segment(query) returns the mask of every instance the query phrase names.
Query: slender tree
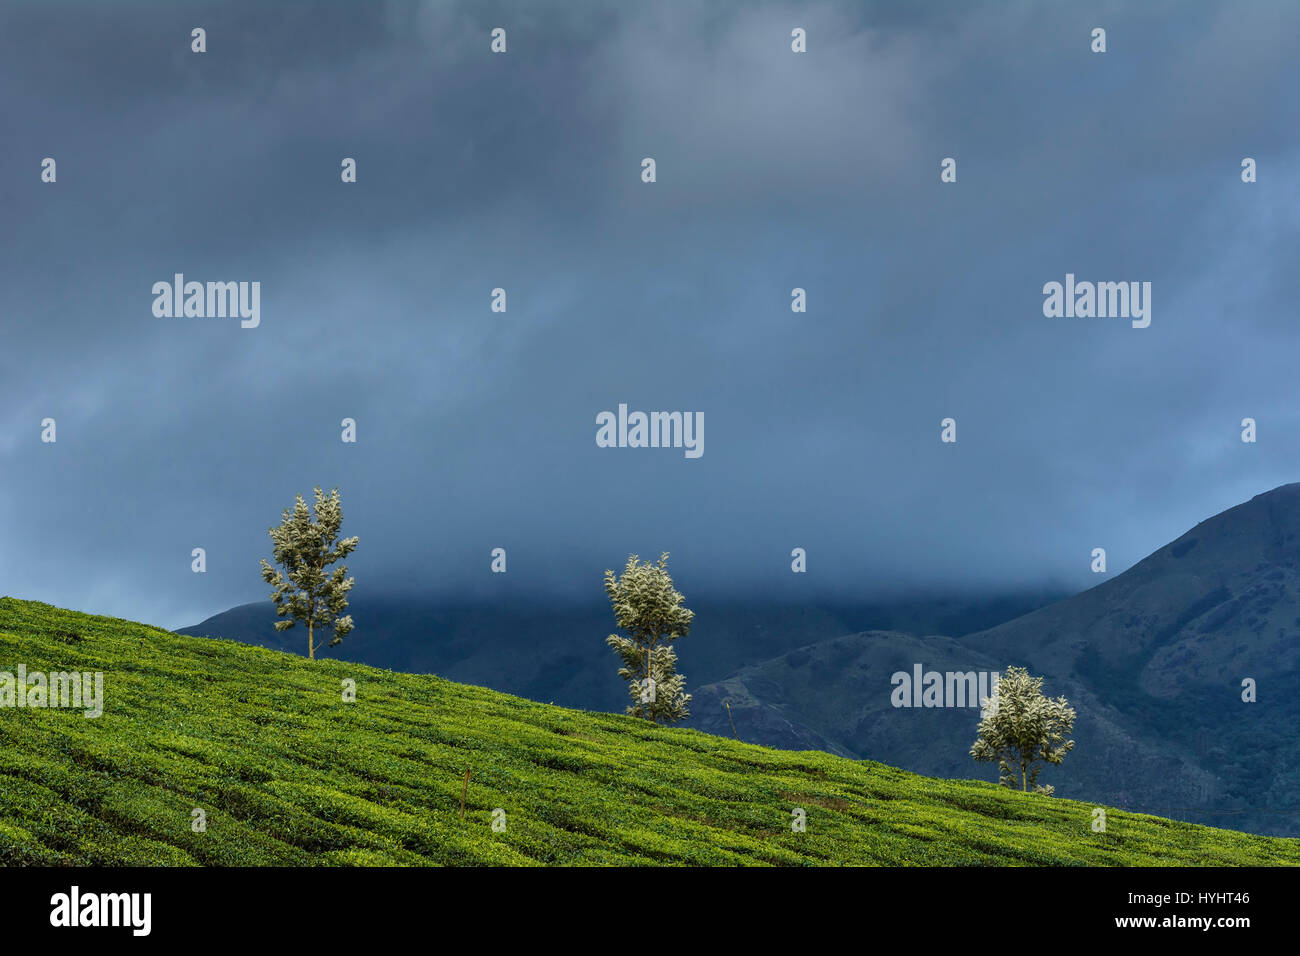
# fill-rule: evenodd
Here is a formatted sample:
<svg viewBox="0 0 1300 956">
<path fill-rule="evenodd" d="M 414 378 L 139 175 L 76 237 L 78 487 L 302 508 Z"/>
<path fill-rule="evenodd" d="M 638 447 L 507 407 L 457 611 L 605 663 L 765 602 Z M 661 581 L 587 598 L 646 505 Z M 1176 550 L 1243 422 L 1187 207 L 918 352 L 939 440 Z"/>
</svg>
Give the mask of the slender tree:
<svg viewBox="0 0 1300 956">
<path fill-rule="evenodd" d="M 618 627 L 628 632 L 630 636 L 610 635 L 605 642 L 616 651 L 623 664 L 617 674 L 629 682 L 629 694 L 633 702 L 626 711 L 655 723 L 673 723 L 688 717 L 691 695 L 684 692 L 686 678 L 676 672 L 677 657 L 671 643 L 688 634 L 695 613 L 681 606 L 684 596 L 677 591 L 666 568 L 668 555 L 665 551 L 656 563 L 640 563 L 638 555 L 630 555 L 622 575 L 617 577 L 612 570 L 605 570 L 604 586 L 611 603 Z"/>
<path fill-rule="evenodd" d="M 283 573 L 262 558 L 261 565 L 263 579 L 274 588 L 271 596 L 277 608 L 277 616 L 288 619 L 276 622 L 275 628 L 281 631 L 292 628 L 297 621 L 306 625 L 308 634 L 308 658 L 312 659 L 325 642 L 316 640 L 316 631 L 333 632 L 327 646 L 334 647 L 353 629 L 352 616 L 342 616 L 347 607 L 347 596 L 354 584 L 344 564 L 327 573 L 328 566 L 352 553 L 360 542 L 358 537 L 338 540 L 342 519 L 340 498 L 337 487 L 327 497 L 318 486 L 315 490 L 315 520 L 302 496 L 297 494 L 294 508 L 284 510 L 282 524 L 269 530 L 275 562 L 284 568 Z"/>
<path fill-rule="evenodd" d="M 999 784 L 1013 788 L 1017 782 L 1025 792 L 1032 786 L 1035 792 L 1051 796 L 1055 787 L 1036 785 L 1043 764 L 1061 764 L 1074 745 L 1074 741 L 1064 739 L 1072 730 L 1076 714 L 1063 696 L 1051 701 L 1041 693 L 1043 678 L 1030 676 L 1025 668 L 1008 667 L 998 682 L 993 697 L 982 700 L 983 714 L 977 729 L 978 736 L 969 753 L 978 762 L 997 762 L 999 769 Z"/>
</svg>

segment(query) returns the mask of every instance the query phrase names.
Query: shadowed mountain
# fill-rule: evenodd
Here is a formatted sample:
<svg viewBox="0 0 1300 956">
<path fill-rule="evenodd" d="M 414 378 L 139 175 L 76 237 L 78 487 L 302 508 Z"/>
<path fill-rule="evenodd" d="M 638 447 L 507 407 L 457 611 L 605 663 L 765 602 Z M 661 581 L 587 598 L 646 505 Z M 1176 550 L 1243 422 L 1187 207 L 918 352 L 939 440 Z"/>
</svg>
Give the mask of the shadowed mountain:
<svg viewBox="0 0 1300 956">
<path fill-rule="evenodd" d="M 1091 590 L 957 640 L 870 632 L 819 642 L 741 669 L 724 680 L 697 689 L 692 724 L 715 733 L 731 733 L 732 720 L 741 739 L 785 747 L 808 747 L 890 762 L 917 772 L 996 779 L 995 771 L 968 758 L 979 711 L 970 708 L 893 706 L 891 676 L 922 664 L 925 670 L 967 672 L 1021 665 L 1045 677 L 1044 693 L 1067 696 L 1078 713 L 1074 736 L 1077 746 L 1062 768 L 1050 768 L 1042 775 L 1060 794 L 1266 833 L 1300 834 L 1300 795 L 1300 747 L 1295 734 L 1300 704 L 1300 484 L 1289 484 L 1214 516 L 1125 572 Z M 1257 686 L 1256 702 L 1242 700 L 1247 679 Z"/>
</svg>

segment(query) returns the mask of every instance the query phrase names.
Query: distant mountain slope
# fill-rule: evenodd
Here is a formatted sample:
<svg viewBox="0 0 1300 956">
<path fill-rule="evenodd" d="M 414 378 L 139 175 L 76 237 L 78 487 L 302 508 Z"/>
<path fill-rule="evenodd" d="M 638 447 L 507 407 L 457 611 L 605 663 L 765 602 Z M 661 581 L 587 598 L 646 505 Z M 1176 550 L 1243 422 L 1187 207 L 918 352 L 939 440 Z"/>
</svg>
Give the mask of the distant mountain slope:
<svg viewBox="0 0 1300 956">
<path fill-rule="evenodd" d="M 622 712 L 627 704 L 626 687 L 617 677 L 618 659 L 603 641 L 616 628 L 608 604 L 602 600 L 586 605 L 532 605 L 516 601 L 449 606 L 418 599 L 375 598 L 360 594 L 349 607 L 357 628 L 340 646 L 325 652 L 328 657 L 414 673 L 435 673 L 443 677 L 566 706 Z M 917 599 L 888 604 L 831 606 L 695 601 L 688 595 L 687 605 L 697 612 L 692 633 L 678 644 L 681 669 L 692 687 L 723 677 L 744 666 L 818 640 L 868 628 L 933 629 L 940 625 L 973 629 L 998 623 L 1052 600 L 1059 594 L 1026 594 L 974 599 L 956 597 Z M 234 607 L 178 633 L 226 638 L 298 654 L 304 653 L 305 635 L 301 627 L 276 633 L 274 606 L 268 601 Z"/>
<path fill-rule="evenodd" d="M 1280 487 L 1208 519 L 1120 575 L 1092 589 L 989 630 L 970 635 L 969 640 L 992 652 L 1019 654 L 1039 668 L 1099 676 L 1118 671 L 1126 672 L 1125 684 L 1146 695 L 1167 700 L 1214 687 L 1208 699 L 1239 698 L 1242 677 L 1294 672 L 1300 660 L 1300 487 L 1300 483 Z"/>
<path fill-rule="evenodd" d="M 899 671 L 912 674 L 916 662 L 929 671 L 1001 671 L 998 660 L 969 650 L 951 638 L 873 631 L 811 644 L 748 667 L 728 679 L 696 689 L 690 725 L 720 735 L 730 735 L 733 721 L 739 738 L 791 749 L 814 748 L 853 757 L 885 753 L 908 764 L 923 760 L 937 772 L 955 776 L 980 776 L 980 771 L 963 752 L 932 747 L 935 740 L 968 735 L 973 742 L 978 710 L 969 708 L 920 708 L 896 712 L 891 703 L 891 675 Z"/>
<path fill-rule="evenodd" d="M 876 762 L 771 750 L 679 728 L 658 728 L 626 716 L 577 712 L 425 676 L 400 674 L 337 661 L 315 661 L 231 642 L 186 637 L 138 624 L 3 597 L 0 601 L 0 671 L 102 671 L 104 715 L 88 720 L 78 709 L 0 709 L 0 865 L 309 865 L 545 864 L 770 865 L 846 864 L 925 865 L 1300 865 L 1300 841 L 1269 839 L 1108 810 L 1106 832 L 1092 832 L 1093 805 L 1013 792 L 987 783 L 925 779 Z M 791 828 L 792 809 L 806 811 L 806 833 Z M 207 814 L 203 833 L 191 828 L 195 808 Z M 344 681 L 355 681 L 356 701 L 342 700 Z"/>
<path fill-rule="evenodd" d="M 974 738 L 975 712 L 892 707 L 890 675 L 921 662 L 927 669 L 960 671 L 1021 665 L 1046 677 L 1045 692 L 1068 697 L 1078 712 L 1075 749 L 1063 767 L 1043 774 L 1061 793 L 1140 808 L 1189 808 L 1181 817 L 1269 833 L 1300 834 L 1300 788 L 1300 672 L 1300 485 L 1291 483 L 1208 519 L 1127 571 L 1081 594 L 958 640 L 864 633 L 827 641 L 741 669 L 722 681 L 697 689 L 693 724 L 714 733 L 731 733 L 722 701 L 729 698 L 740 738 L 778 746 L 811 746 L 891 762 L 918 772 L 952 775 L 975 771 L 965 754 Z M 1245 677 L 1257 682 L 1258 700 L 1247 704 L 1241 697 Z"/>
</svg>

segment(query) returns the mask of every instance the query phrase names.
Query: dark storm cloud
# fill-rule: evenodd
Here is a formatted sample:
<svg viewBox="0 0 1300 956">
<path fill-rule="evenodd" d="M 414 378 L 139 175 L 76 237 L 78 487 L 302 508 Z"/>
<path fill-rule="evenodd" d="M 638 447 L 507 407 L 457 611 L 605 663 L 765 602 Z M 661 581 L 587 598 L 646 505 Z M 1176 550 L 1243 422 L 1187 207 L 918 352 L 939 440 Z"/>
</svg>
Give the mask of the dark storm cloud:
<svg viewBox="0 0 1300 956">
<path fill-rule="evenodd" d="M 0 592 L 178 626 L 267 592 L 256 571 L 278 512 L 314 484 L 341 486 L 360 588 L 484 595 L 500 590 L 598 597 L 601 569 L 667 548 L 686 593 L 876 595 L 907 587 L 1014 587 L 1054 578 L 1087 587 L 1089 551 L 1104 546 L 1117 572 L 1210 514 L 1296 477 L 1294 293 L 1300 10 L 1276 3 L 1070 6 L 663 5 L 557 4 L 10 5 L 0 17 L 0 172 L 6 216 L 4 344 L 0 366 Z M 1153 324 L 1043 318 L 1041 286 L 1070 272 L 1082 279 L 1153 282 Z M 150 286 L 178 271 L 192 279 L 261 281 L 262 324 L 152 317 Z M 595 414 L 618 406 L 705 412 L 705 454 L 596 448 Z M 488 552 L 501 545 L 511 554 L 507 580 L 488 575 Z M 793 546 L 809 549 L 809 575 L 789 574 Z M 507 55 L 488 53 L 488 30 L 509 30 Z M 37 181 L 42 156 L 59 160 L 57 185 Z M 957 418 L 959 443 L 939 444 L 939 419 Z M 1088 52 L 1091 27 L 1107 27 L 1109 53 Z M 359 183 L 339 183 L 341 157 L 358 158 Z M 1239 442 L 1242 417 L 1260 420 L 1260 443 Z M 808 29 L 809 53 L 789 53 L 791 27 Z M 191 27 L 207 28 L 209 53 L 189 53 Z M 938 182 L 943 156 L 959 160 L 958 184 Z M 339 443 L 341 418 L 358 420 L 359 444 Z M 1260 183 L 1239 182 L 1245 155 L 1260 161 Z M 507 288 L 509 312 L 488 312 L 489 290 Z M 789 312 L 792 287 L 808 289 L 809 313 Z M 58 444 L 38 442 L 43 417 L 58 419 Z M 189 572 L 191 548 L 207 548 L 208 574 Z M 659 182 L 640 183 L 641 157 L 656 157 Z"/>
</svg>

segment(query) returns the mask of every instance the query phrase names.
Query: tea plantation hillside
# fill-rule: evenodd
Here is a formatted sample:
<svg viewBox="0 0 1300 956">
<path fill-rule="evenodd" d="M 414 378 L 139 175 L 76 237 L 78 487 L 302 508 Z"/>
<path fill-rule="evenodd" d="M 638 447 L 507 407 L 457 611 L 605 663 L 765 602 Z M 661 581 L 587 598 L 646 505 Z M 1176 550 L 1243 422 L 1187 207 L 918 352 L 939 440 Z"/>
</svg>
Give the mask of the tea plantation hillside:
<svg viewBox="0 0 1300 956">
<path fill-rule="evenodd" d="M 181 636 L 139 624 L 4 597 L 0 602 L 0 672 L 103 671 L 105 703 L 99 719 L 69 709 L 0 708 L 0 864 L 191 865 L 617 864 L 1212 865 L 1300 863 L 1300 841 L 1265 838 L 1108 810 L 1106 833 L 1092 833 L 1092 805 L 1012 792 L 987 783 L 935 780 L 867 761 L 858 762 L 815 752 L 779 752 L 685 729 L 656 728 L 630 717 L 567 710 L 439 679 L 299 657 L 226 641 Z M 806 832 L 792 832 L 794 808 L 806 810 Z M 343 702 L 344 679 L 355 680 L 356 703 Z M 191 828 L 196 808 L 206 813 L 206 832 Z M 470 773 L 463 819 L 459 810 L 467 767 Z M 504 831 L 492 829 L 497 808 L 504 811 Z"/>
</svg>

